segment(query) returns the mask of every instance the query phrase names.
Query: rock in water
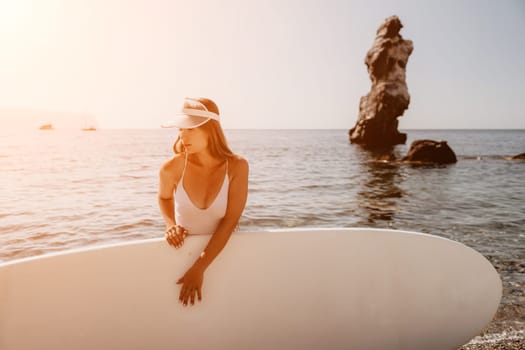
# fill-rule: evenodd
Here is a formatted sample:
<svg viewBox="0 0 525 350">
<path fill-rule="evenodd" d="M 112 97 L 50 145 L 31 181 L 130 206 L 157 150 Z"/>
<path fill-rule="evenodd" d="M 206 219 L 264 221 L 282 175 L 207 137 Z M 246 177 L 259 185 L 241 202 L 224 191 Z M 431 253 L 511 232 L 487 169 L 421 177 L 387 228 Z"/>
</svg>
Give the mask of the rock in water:
<svg viewBox="0 0 525 350">
<path fill-rule="evenodd" d="M 448 145 L 446 141 L 421 140 L 417 140 L 412 142 L 410 149 L 407 154 L 407 156 L 403 158 L 403 161 L 410 162 L 440 164 L 445 164 L 456 163 L 457 159 L 455 153 Z"/>
<path fill-rule="evenodd" d="M 513 160 L 525 160 L 525 153 L 521 153 L 521 154 L 516 155 L 511 158 Z"/>
<path fill-rule="evenodd" d="M 350 142 L 371 148 L 380 147 L 386 147 L 406 143 L 406 135 L 398 131 L 398 119 L 408 107 L 410 99 L 406 83 L 405 74 L 408 59 L 413 50 L 412 41 L 403 39 L 399 32 L 402 27 L 400 20 L 396 15 L 386 19 L 377 30 L 376 38 L 372 47 L 368 52 L 365 60 L 372 83 L 371 90 L 367 95 L 362 97 L 360 101 L 358 122 L 349 132 Z"/>
</svg>

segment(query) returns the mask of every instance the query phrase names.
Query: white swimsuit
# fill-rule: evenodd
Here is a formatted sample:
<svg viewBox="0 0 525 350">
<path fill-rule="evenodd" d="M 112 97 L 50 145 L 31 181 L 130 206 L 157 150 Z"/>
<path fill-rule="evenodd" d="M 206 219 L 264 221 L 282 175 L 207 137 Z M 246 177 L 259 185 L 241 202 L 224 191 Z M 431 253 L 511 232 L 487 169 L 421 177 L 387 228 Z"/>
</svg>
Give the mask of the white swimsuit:
<svg viewBox="0 0 525 350">
<path fill-rule="evenodd" d="M 201 209 L 194 205 L 184 188 L 184 176 L 187 164 L 187 157 L 186 157 L 183 171 L 175 192 L 175 219 L 177 224 L 185 228 L 191 234 L 201 235 L 204 234 L 213 234 L 217 228 L 220 222 L 225 216 L 227 207 L 229 186 L 228 167 L 228 160 L 226 163 L 226 173 L 220 190 L 216 197 L 209 207 L 205 209 Z"/>
</svg>

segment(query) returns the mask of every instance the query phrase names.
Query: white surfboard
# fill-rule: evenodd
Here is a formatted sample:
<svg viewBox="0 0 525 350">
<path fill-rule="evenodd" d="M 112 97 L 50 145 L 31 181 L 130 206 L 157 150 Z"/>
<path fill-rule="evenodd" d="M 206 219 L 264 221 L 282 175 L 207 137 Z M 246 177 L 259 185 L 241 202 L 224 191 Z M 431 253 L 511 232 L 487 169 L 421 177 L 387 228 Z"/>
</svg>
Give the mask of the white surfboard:
<svg viewBox="0 0 525 350">
<path fill-rule="evenodd" d="M 491 320 L 498 307 L 502 291 L 500 278 L 490 263 L 479 253 L 457 242 L 429 235 L 391 230 L 365 229 L 315 229 L 234 234 L 225 249 L 205 273 L 202 303 L 185 307 L 178 303 L 179 285 L 175 284 L 208 242 L 208 236 L 189 236 L 180 251 L 170 247 L 161 238 L 86 249 L 10 262 L 0 265 L 0 350 L 48 349 L 204 349 L 278 349 L 404 349 L 456 349 L 478 334 Z"/>
</svg>

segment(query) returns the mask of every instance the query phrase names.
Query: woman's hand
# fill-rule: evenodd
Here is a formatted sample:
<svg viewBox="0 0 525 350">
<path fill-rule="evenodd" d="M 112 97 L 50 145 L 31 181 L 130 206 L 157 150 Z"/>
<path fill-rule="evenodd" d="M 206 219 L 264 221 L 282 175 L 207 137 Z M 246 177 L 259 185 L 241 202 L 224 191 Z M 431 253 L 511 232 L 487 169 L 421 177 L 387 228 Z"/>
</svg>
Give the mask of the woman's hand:
<svg viewBox="0 0 525 350">
<path fill-rule="evenodd" d="M 188 301 L 194 306 L 195 300 L 196 295 L 199 301 L 203 300 L 201 290 L 202 288 L 204 271 L 194 266 L 188 270 L 184 276 L 177 281 L 177 284 L 182 284 L 182 285 L 179 297 L 179 302 L 187 307 Z"/>
<path fill-rule="evenodd" d="M 181 226 L 179 225 L 173 225 L 166 230 L 165 237 L 168 243 L 172 246 L 176 248 L 181 248 L 184 243 L 184 238 L 188 235 L 188 231 Z"/>
</svg>

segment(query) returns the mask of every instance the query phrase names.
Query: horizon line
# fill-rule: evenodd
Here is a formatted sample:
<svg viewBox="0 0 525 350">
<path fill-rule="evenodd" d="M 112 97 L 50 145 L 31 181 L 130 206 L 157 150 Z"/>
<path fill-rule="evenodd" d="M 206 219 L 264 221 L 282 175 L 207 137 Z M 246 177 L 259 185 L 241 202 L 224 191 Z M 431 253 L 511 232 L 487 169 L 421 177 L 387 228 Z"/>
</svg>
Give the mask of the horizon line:
<svg viewBox="0 0 525 350">
<path fill-rule="evenodd" d="M 451 131 L 449 130 L 468 131 L 518 131 L 525 131 L 525 127 L 511 128 L 457 128 L 453 127 L 447 128 L 448 127 L 432 128 L 419 128 L 403 128 L 397 129 L 401 132 L 406 131 L 437 131 L 444 130 Z M 349 130 L 352 128 L 341 128 L 337 127 L 331 128 L 301 128 L 279 127 L 272 127 L 270 128 L 266 127 L 262 128 L 252 127 L 241 127 L 239 128 L 223 127 L 223 130 L 240 130 L 255 131 L 259 130 L 263 131 L 266 130 L 270 131 L 279 130 L 327 130 L 325 131 L 334 130 Z M 95 131 L 110 130 L 163 130 L 178 129 L 176 128 L 164 128 L 160 127 L 97 127 Z M 38 128 L 23 126 L 6 127 L 2 126 L 3 130 L 39 130 Z M 54 128 L 50 131 L 67 130 L 82 130 L 82 128 L 72 127 L 57 127 L 59 128 Z"/>
</svg>

